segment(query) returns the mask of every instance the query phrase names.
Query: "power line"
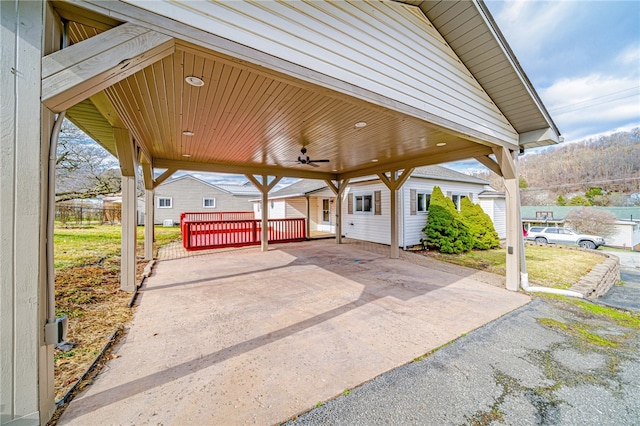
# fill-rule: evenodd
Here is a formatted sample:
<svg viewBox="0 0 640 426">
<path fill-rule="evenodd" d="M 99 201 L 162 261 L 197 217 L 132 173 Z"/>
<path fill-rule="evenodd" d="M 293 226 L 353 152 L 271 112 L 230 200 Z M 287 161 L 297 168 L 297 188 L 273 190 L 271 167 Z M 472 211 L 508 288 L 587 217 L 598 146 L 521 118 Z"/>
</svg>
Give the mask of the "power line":
<svg viewBox="0 0 640 426">
<path fill-rule="evenodd" d="M 640 89 L 640 86 L 636 86 L 615 92 L 604 95 L 592 98 L 582 101 L 570 104 L 566 104 L 549 110 L 551 112 L 557 111 L 565 108 L 583 104 L 611 96 L 622 93 L 632 90 L 636 90 Z M 630 96 L 635 96 L 633 95 L 629 95 L 619 99 L 623 99 Z M 610 102 L 610 100 L 606 102 Z"/>
<path fill-rule="evenodd" d="M 555 188 L 572 187 L 588 185 L 597 185 L 607 183 L 611 183 L 623 181 L 627 182 L 632 181 L 640 181 L 640 176 L 636 177 L 623 178 L 604 180 L 589 182 L 579 182 L 567 184 L 549 185 L 545 187 L 522 188 L 521 191 L 538 191 L 550 189 Z"/>
</svg>

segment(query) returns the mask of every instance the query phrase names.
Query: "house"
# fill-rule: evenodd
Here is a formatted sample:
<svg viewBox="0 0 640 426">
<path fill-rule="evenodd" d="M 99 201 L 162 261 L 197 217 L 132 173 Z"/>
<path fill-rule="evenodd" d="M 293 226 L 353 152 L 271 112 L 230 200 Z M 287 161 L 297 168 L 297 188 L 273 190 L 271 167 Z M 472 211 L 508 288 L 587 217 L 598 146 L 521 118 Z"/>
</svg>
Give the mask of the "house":
<svg viewBox="0 0 640 426">
<path fill-rule="evenodd" d="M 395 180 L 400 170 L 474 158 L 505 179 L 508 211 L 515 212 L 519 192 L 516 154 L 519 150 L 561 143 L 562 136 L 483 1 L 420 0 L 349 2 L 280 2 L 275 0 L 189 3 L 170 1 L 44 1 L 6 0 L 2 2 L 3 77 L 0 81 L 3 104 L 1 142 L 4 167 L 0 167 L 0 181 L 15 183 L 4 186 L 0 211 L 3 235 L 0 247 L 3 262 L 2 289 L 7 308 L 0 311 L 3 339 L 0 354 L 3 378 L 13 378 L 0 394 L 1 423 L 46 424 L 53 414 L 53 346 L 61 336 L 52 299 L 53 287 L 51 235 L 53 226 L 46 218 L 51 206 L 48 154 L 65 117 L 118 158 L 122 179 L 121 289 L 136 291 L 136 180 L 144 180 L 146 218 L 154 214 L 155 191 L 175 173 L 187 171 L 243 174 L 259 188 L 266 205 L 272 184 L 285 177 L 325 180 L 341 195 L 351 180 L 379 174 L 387 187 L 375 201 L 362 194 L 359 203 L 378 201 L 383 213 L 388 192 L 394 206 L 404 179 Z M 507 216 L 506 288 L 516 291 L 520 287 L 520 223 L 515 213 Z M 390 231 L 391 258 L 399 258 L 396 208 L 384 227 Z M 146 220 L 144 258 L 153 259 L 153 220 Z M 310 167 L 295 161 L 304 146 L 312 158 L 331 160 Z M 262 210 L 262 251 L 268 251 L 267 215 Z M 368 212 L 348 215 L 341 223 L 354 220 L 353 233 Z M 354 191 L 371 189 L 364 184 L 351 186 Z M 410 194 L 402 189 L 403 209 Z"/>
<path fill-rule="evenodd" d="M 189 174 L 163 182 L 155 191 L 154 208 L 154 224 L 180 224 L 180 214 L 186 212 L 249 212 L 253 209 L 250 200 L 261 193 L 251 185 L 227 185 L 213 184 L 197 178 Z"/>
<path fill-rule="evenodd" d="M 605 238 L 607 246 L 629 249 L 640 251 L 640 207 L 600 207 L 596 206 L 591 208 L 603 210 L 613 213 L 616 217 L 615 227 L 616 231 L 612 236 Z M 537 225 L 555 226 L 562 227 L 569 212 L 583 206 L 521 206 L 521 214 L 523 223 L 526 228 Z"/>
<path fill-rule="evenodd" d="M 404 248 L 419 244 L 424 236 L 422 230 L 426 223 L 430 197 L 434 187 L 439 186 L 447 197 L 451 198 L 455 205 L 459 208 L 461 199 L 467 197 L 477 204 L 481 200 L 479 195 L 488 193 L 488 182 L 441 166 L 417 167 L 398 192 L 398 218 L 399 246 Z M 378 177 L 370 176 L 351 181 L 343 196 L 342 208 L 342 234 L 346 237 L 390 245 L 390 196 L 387 188 Z M 301 180 L 269 196 L 269 218 L 308 218 L 309 236 L 313 231 L 335 233 L 335 196 L 323 181 Z M 256 199 L 253 203 L 257 218 L 260 214 L 260 200 Z M 504 234 L 504 217 L 502 217 L 502 228 Z"/>
<path fill-rule="evenodd" d="M 461 199 L 467 197 L 476 204 L 479 199 L 479 194 L 489 188 L 489 182 L 440 166 L 417 167 L 397 193 L 398 243 L 400 247 L 409 247 L 420 244 L 424 235 L 422 231 L 426 223 L 429 204 L 432 191 L 435 186 L 439 186 L 445 195 L 451 199 L 459 210 Z M 390 211 L 391 205 L 390 192 L 380 178 L 370 177 L 351 182 L 345 192 L 342 213 L 342 229 L 345 237 L 385 244 L 391 244 Z"/>
<path fill-rule="evenodd" d="M 478 203 L 484 211 L 491 218 L 498 236 L 501 240 L 506 238 L 506 197 L 504 192 L 500 192 L 493 190 L 485 190 L 478 194 L 479 199 Z"/>
<path fill-rule="evenodd" d="M 335 204 L 336 196 L 323 181 L 302 179 L 269 195 L 268 217 L 273 219 L 296 218 L 307 218 L 307 235 L 312 236 L 319 234 L 335 234 L 336 226 L 336 209 Z M 261 218 L 261 199 L 252 199 L 256 219 Z"/>
</svg>

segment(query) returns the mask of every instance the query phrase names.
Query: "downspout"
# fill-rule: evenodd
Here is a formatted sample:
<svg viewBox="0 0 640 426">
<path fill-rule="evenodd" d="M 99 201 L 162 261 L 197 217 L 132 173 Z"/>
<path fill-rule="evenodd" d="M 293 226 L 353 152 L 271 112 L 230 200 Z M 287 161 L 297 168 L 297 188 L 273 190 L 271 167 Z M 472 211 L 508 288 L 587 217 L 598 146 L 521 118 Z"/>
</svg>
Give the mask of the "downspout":
<svg viewBox="0 0 640 426">
<path fill-rule="evenodd" d="M 55 301 L 55 280 L 54 257 L 54 242 L 55 210 L 55 187 L 57 155 L 57 148 L 60 131 L 66 114 L 66 110 L 60 112 L 57 116 L 55 121 L 50 139 L 49 152 L 49 159 L 47 185 L 47 214 L 46 237 L 46 271 L 47 276 L 46 283 L 47 305 L 47 325 L 56 324 Z M 57 344 L 62 336 L 57 326 L 45 326 L 45 344 Z M 66 48 L 68 43 L 68 21 L 64 21 L 62 39 L 62 49 Z"/>
</svg>

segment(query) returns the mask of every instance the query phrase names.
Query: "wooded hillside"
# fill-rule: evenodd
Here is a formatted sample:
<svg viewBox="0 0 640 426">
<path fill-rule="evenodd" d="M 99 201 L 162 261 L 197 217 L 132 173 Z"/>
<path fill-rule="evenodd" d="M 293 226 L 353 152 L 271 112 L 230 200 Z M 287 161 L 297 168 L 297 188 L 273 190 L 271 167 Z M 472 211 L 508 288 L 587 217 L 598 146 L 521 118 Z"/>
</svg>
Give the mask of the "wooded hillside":
<svg viewBox="0 0 640 426">
<path fill-rule="evenodd" d="M 639 202 L 638 197 L 629 199 L 629 194 L 640 193 L 640 127 L 627 132 L 620 132 L 605 136 L 601 136 L 574 143 L 568 143 L 533 153 L 528 153 L 520 157 L 520 167 L 522 198 L 523 205 L 548 205 L 555 204 L 559 195 L 567 199 L 579 194 L 584 194 L 591 188 L 601 188 L 603 192 L 610 195 L 610 205 L 621 205 Z M 491 181 L 494 188 L 502 190 L 500 179 L 490 172 L 473 173 L 474 175 Z"/>
</svg>

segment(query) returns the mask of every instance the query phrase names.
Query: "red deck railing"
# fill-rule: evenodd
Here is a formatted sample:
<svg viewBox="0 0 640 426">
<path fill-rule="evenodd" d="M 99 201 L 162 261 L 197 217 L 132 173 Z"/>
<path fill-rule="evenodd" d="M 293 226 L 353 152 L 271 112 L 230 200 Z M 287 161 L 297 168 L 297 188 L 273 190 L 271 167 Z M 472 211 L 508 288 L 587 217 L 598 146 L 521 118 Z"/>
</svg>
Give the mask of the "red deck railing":
<svg viewBox="0 0 640 426">
<path fill-rule="evenodd" d="M 181 226 L 184 248 L 188 250 L 200 250 L 226 247 L 256 245 L 261 243 L 261 220 L 252 219 L 240 220 L 197 220 L 191 219 L 186 216 L 181 216 Z M 268 219 L 268 242 L 290 242 L 306 240 L 306 226 L 305 219 Z"/>
</svg>

